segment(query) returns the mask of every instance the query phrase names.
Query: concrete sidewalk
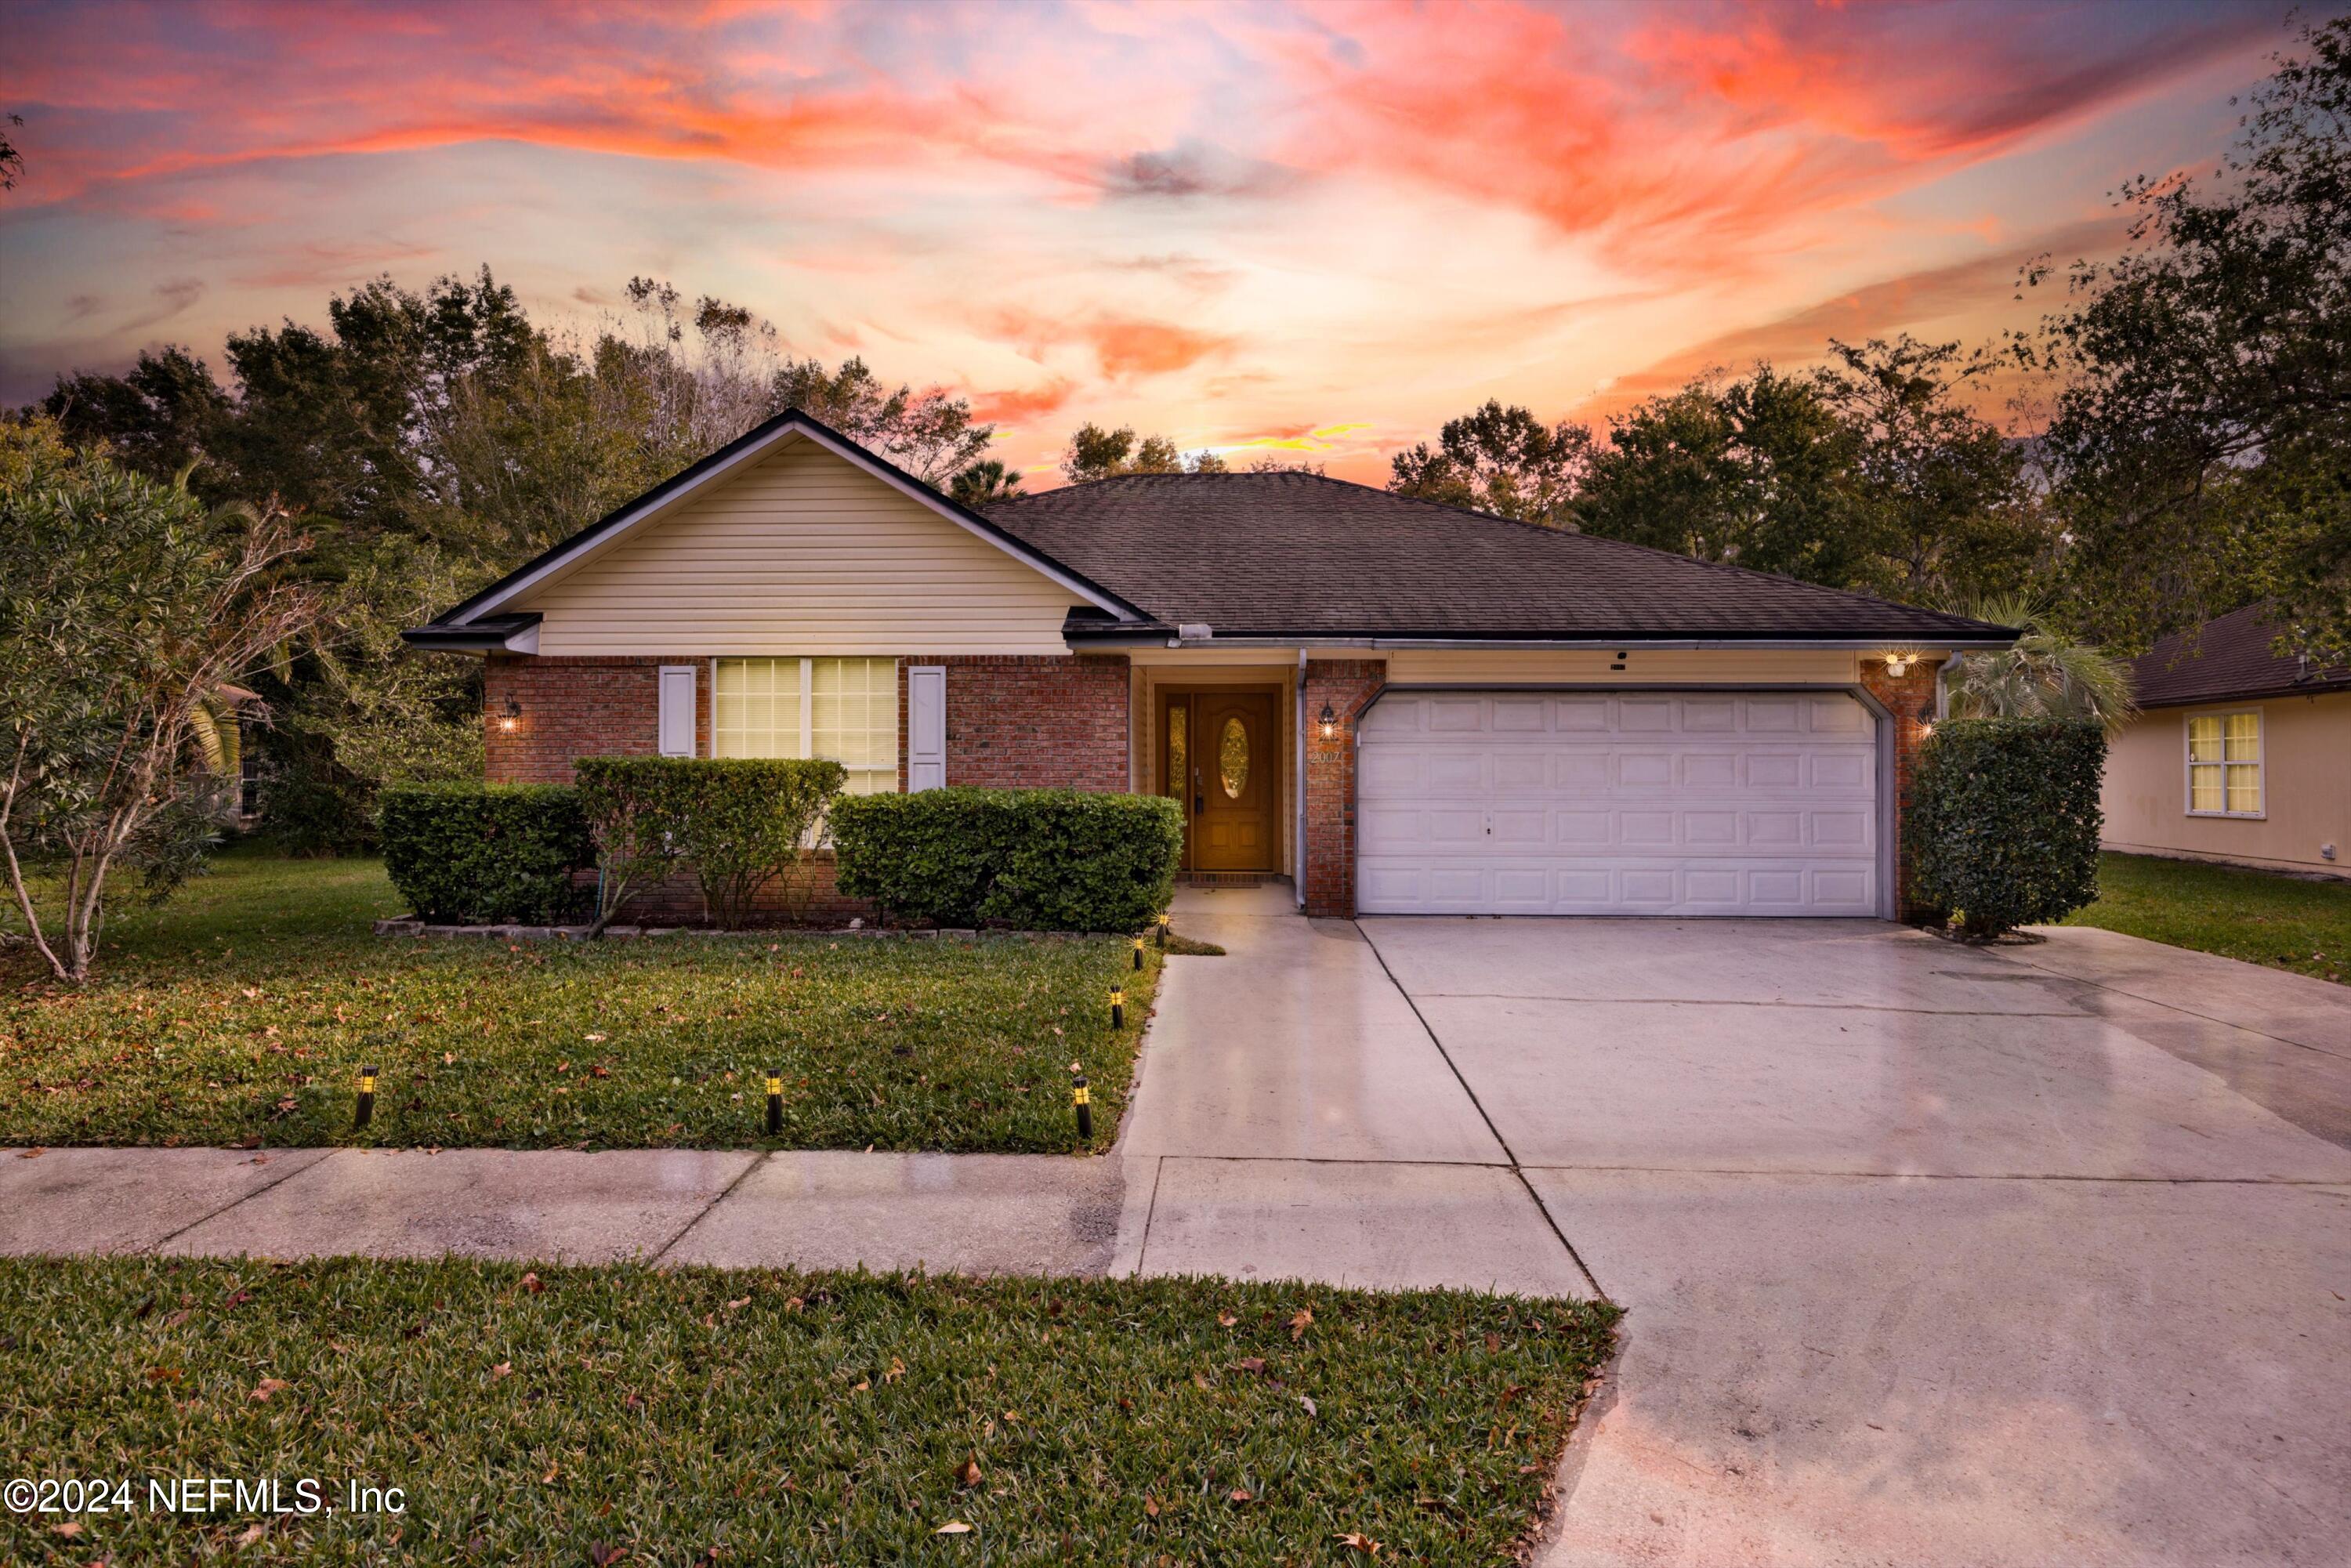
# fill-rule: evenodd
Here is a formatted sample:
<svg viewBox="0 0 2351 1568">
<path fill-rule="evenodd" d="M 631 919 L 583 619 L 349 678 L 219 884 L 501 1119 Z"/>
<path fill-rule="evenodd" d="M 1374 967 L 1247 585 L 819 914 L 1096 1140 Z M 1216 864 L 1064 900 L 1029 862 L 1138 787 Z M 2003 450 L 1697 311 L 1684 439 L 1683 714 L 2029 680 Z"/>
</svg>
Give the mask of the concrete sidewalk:
<svg viewBox="0 0 2351 1568">
<path fill-rule="evenodd" d="M 1304 1277 L 1378 1287 L 1451 1285 L 1548 1294 L 1595 1293 L 1484 1117 L 1354 925 L 1301 919 L 1285 888 L 1184 892 L 1177 905 L 1183 930 L 1228 946 L 1230 956 L 1170 962 L 1133 1104 L 1109 1156 L 862 1154 L 855 1152 L 67 1148 L 0 1151 L 0 1253 L 428 1257 L 453 1254 L 533 1260 L 934 1270 L 981 1273 L 1220 1273 L 1238 1277 Z"/>
</svg>

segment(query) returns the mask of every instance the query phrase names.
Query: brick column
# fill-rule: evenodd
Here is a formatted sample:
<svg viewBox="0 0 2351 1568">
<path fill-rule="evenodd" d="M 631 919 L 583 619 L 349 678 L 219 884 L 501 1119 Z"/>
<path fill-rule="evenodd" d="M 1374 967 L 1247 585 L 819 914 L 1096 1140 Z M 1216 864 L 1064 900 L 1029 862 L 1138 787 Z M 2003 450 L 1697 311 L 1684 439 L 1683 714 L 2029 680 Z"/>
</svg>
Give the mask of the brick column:
<svg viewBox="0 0 2351 1568">
<path fill-rule="evenodd" d="M 1298 697 L 1308 726 L 1304 791 L 1304 903 L 1307 915 L 1353 919 L 1355 912 L 1355 787 L 1358 720 L 1385 685 L 1385 662 L 1381 660 L 1308 661 Z M 1319 715 L 1327 703 L 1338 721 L 1330 738 L 1323 735 Z"/>
<path fill-rule="evenodd" d="M 1882 659 L 1867 656 L 1861 661 L 1861 685 L 1892 715 L 1893 733 L 1896 904 L 1898 919 L 1924 918 L 1929 912 L 1913 904 L 1909 897 L 1910 873 L 1905 831 L 1911 800 L 1913 781 L 1922 749 L 1931 731 L 1938 662 L 1916 663 L 1899 678 L 1888 676 Z"/>
</svg>

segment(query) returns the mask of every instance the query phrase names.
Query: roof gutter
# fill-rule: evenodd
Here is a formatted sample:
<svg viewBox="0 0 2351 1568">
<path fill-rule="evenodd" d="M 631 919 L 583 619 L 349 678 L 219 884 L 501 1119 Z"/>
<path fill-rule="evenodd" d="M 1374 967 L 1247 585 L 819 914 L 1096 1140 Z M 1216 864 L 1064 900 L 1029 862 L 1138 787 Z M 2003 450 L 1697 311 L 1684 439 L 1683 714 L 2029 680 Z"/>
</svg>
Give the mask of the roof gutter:
<svg viewBox="0 0 2351 1568">
<path fill-rule="evenodd" d="M 1068 632 L 1067 640 L 1090 645 L 1210 648 L 1296 648 L 1317 647 L 1387 650 L 1549 651 L 1688 651 L 1709 652 L 1795 651 L 1879 651 L 1889 647 L 1924 646 L 1958 651 L 1999 650 L 2012 645 L 2014 635 L 1999 638 L 1915 635 L 1885 635 L 1865 638 L 1679 639 L 1647 637 L 1593 637 L 1546 639 L 1348 637 L 1314 635 L 1171 637 L 1163 631 Z"/>
</svg>

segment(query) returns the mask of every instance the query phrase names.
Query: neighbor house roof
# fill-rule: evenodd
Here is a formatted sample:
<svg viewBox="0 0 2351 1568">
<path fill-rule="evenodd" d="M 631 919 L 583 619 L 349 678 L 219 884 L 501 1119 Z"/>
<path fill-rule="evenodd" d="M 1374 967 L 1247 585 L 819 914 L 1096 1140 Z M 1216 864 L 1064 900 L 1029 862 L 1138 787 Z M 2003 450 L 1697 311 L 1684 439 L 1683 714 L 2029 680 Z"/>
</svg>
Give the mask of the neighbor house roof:
<svg viewBox="0 0 2351 1568">
<path fill-rule="evenodd" d="M 2282 629 L 2271 618 L 2271 608 L 2256 603 L 2211 621 L 2199 628 L 2164 637 L 2132 664 L 2136 701 L 2143 708 L 2351 690 L 2351 666 L 2314 667 L 2306 659 L 2274 654 L 2272 645 Z"/>
<path fill-rule="evenodd" d="M 1216 638 L 1545 641 L 1903 642 L 2006 645 L 2014 632 L 1979 622 L 1604 538 L 1533 526 L 1315 475 L 1283 473 L 1127 476 L 1071 486 L 985 507 L 989 521 L 1111 590 L 1167 627 L 1207 625 Z M 1086 636 L 1088 625 L 1073 620 L 1071 635 Z"/>
</svg>

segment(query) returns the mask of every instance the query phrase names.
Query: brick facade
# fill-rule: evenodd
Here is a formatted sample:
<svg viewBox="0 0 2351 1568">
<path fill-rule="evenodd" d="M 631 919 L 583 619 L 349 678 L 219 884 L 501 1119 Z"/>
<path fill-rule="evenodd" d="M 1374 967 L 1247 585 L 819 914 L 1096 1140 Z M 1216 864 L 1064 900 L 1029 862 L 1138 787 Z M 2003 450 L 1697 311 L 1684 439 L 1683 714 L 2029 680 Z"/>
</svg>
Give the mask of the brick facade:
<svg viewBox="0 0 2351 1568">
<path fill-rule="evenodd" d="M 905 788 L 906 667 L 914 664 L 946 667 L 948 782 L 1004 787 L 1062 786 L 1110 792 L 1129 788 L 1129 675 L 1126 657 L 911 655 L 899 662 L 899 788 Z M 491 655 L 486 674 L 486 778 L 494 782 L 569 783 L 579 758 L 590 755 L 650 756 L 658 753 L 658 670 L 666 664 L 696 670 L 696 754 L 711 754 L 710 660 L 686 656 L 528 657 Z M 870 905 L 838 894 L 829 852 L 780 878 L 758 901 L 762 918 L 777 924 L 837 927 L 875 913 Z M 699 889 L 689 874 L 632 897 L 626 920 L 653 924 L 697 923 L 704 917 Z M 508 699 L 521 709 L 508 727 Z"/>
<path fill-rule="evenodd" d="M 589 755 L 652 756 L 658 750 L 658 669 L 664 664 L 694 664 L 697 669 L 697 753 L 707 755 L 709 745 L 708 661 L 681 657 L 521 657 L 493 655 L 487 661 L 485 700 L 486 778 L 492 782 L 571 783 L 576 758 Z M 522 711 L 507 730 L 506 707 L 510 697 Z"/>
<path fill-rule="evenodd" d="M 1308 727 L 1304 789 L 1304 907 L 1309 915 L 1353 918 L 1355 913 L 1355 824 L 1356 722 L 1384 687 L 1386 665 L 1382 660 L 1308 660 L 1298 697 Z M 1327 703 L 1336 718 L 1332 736 L 1325 737 L 1319 716 Z"/>
<path fill-rule="evenodd" d="M 1130 789 L 1130 664 L 1125 655 L 996 656 L 908 654 L 899 664 L 900 788 L 904 789 L 909 711 L 906 672 L 914 665 L 940 665 L 946 670 L 946 778 L 948 785 L 1011 788 L 1069 787 L 1107 793 Z"/>
<path fill-rule="evenodd" d="M 1913 664 L 1901 678 L 1889 676 L 1881 659 L 1866 658 L 1862 661 L 1861 685 L 1892 716 L 1893 732 L 1896 906 L 1898 919 L 1923 918 L 1929 913 L 1912 904 L 1908 895 L 1909 865 L 1903 832 L 1911 800 L 1913 780 L 1923 746 L 1930 734 L 1936 702 L 1938 662 Z"/>
</svg>

